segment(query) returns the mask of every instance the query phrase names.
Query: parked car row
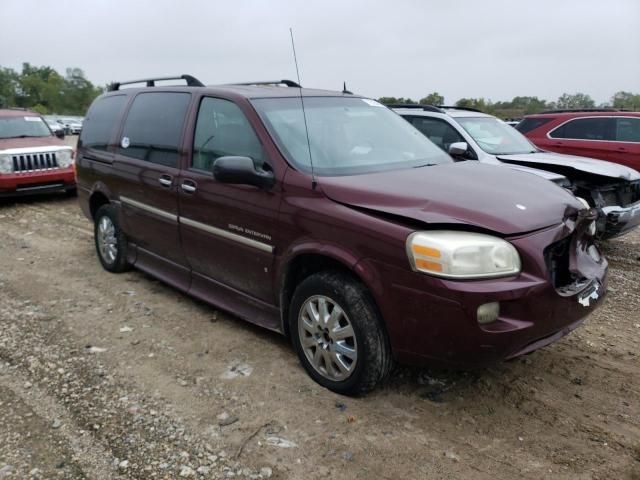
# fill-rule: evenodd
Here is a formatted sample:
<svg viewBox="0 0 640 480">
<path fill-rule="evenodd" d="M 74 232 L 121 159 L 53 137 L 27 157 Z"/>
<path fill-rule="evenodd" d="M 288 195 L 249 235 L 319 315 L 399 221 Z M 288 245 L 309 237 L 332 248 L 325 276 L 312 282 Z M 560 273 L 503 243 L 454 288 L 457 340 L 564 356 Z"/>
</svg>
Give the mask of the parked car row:
<svg viewBox="0 0 640 480">
<path fill-rule="evenodd" d="M 395 105 L 391 109 L 373 100 L 346 92 L 304 89 L 290 80 L 206 87 L 192 76 L 182 75 L 187 87 L 155 87 L 156 78 L 142 81 L 147 87 L 121 89 L 118 82 L 91 105 L 78 140 L 77 185 L 81 209 L 94 224 L 96 253 L 104 269 L 116 273 L 135 267 L 244 319 L 289 336 L 308 375 L 322 385 L 342 394 L 358 394 L 372 389 L 389 373 L 393 361 L 419 365 L 480 366 L 524 355 L 553 342 L 579 326 L 606 294 L 607 264 L 596 241 L 628 232 L 640 223 L 640 173 L 625 165 L 543 151 L 506 123 L 482 112 L 451 107 Z M 74 189 L 74 152 L 53 135 L 38 114 L 6 109 L 0 112 L 0 194 Z M 636 124 L 619 128 L 631 138 Z"/>
<path fill-rule="evenodd" d="M 45 116 L 44 118 L 46 122 L 54 134 L 58 131 L 63 131 L 65 135 L 78 135 L 82 131 L 83 117 L 65 117 L 49 116 Z"/>
<path fill-rule="evenodd" d="M 531 143 L 524 135 L 496 117 L 471 109 L 452 107 L 439 107 L 424 105 L 394 105 L 394 109 L 433 142 L 457 160 L 471 160 L 498 165 L 503 165 L 536 174 L 569 189 L 577 196 L 586 200 L 590 206 L 596 208 L 599 215 L 596 225 L 597 237 L 610 238 L 627 232 L 640 224 L 640 173 L 633 169 L 617 163 L 545 151 Z M 558 123 L 558 115 L 547 114 L 541 118 L 552 118 Z M 640 126 L 640 113 L 637 119 Z M 640 149 L 640 136 L 637 144 Z"/>
</svg>

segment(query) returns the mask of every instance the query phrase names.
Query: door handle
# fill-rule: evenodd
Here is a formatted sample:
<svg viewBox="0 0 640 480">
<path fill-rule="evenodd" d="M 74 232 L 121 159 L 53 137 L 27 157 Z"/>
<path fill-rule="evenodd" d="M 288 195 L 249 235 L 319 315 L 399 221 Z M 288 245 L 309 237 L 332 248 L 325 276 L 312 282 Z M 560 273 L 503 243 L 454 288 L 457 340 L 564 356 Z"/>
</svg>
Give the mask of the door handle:
<svg viewBox="0 0 640 480">
<path fill-rule="evenodd" d="M 191 193 L 189 194 L 196 192 L 197 188 L 195 183 L 191 181 L 187 180 L 188 181 L 184 181 L 181 185 L 182 190 L 186 193 Z"/>
<path fill-rule="evenodd" d="M 161 175 L 158 180 L 161 185 L 165 187 L 171 187 L 173 182 L 172 177 L 168 175 Z"/>
</svg>

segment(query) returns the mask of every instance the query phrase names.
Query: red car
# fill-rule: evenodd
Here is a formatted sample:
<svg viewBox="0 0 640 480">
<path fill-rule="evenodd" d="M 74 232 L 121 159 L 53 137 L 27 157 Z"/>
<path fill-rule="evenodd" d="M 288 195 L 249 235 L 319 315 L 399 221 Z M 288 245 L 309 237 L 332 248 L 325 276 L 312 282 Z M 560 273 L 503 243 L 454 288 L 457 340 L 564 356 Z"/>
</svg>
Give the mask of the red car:
<svg viewBox="0 0 640 480">
<path fill-rule="evenodd" d="M 38 193 L 64 192 L 72 194 L 76 189 L 73 149 L 62 141 L 64 134 L 55 136 L 39 114 L 21 109 L 1 109 L 0 114 L 0 197 L 26 195 Z"/>
<path fill-rule="evenodd" d="M 594 158 L 619 163 L 640 171 L 640 112 L 631 112 L 611 110 L 564 111 L 547 112 L 528 116 L 515 127 L 536 145 L 542 149 L 562 153 Z"/>
<path fill-rule="evenodd" d="M 305 89 L 290 81 L 208 87 L 186 74 L 187 87 L 154 87 L 155 79 L 144 80 L 145 88 L 121 88 L 116 83 L 93 103 L 87 114 L 78 143 L 78 189 L 80 206 L 94 224 L 97 255 L 105 270 L 116 273 L 134 266 L 189 294 L 291 338 L 304 367 L 317 382 L 337 392 L 355 394 L 370 390 L 388 374 L 393 359 L 403 363 L 478 366 L 528 353 L 553 342 L 577 327 L 600 303 L 606 291 L 607 263 L 594 240 L 596 213 L 563 188 L 537 176 L 479 162 L 455 162 L 406 121 L 376 101 L 347 93 Z"/>
</svg>

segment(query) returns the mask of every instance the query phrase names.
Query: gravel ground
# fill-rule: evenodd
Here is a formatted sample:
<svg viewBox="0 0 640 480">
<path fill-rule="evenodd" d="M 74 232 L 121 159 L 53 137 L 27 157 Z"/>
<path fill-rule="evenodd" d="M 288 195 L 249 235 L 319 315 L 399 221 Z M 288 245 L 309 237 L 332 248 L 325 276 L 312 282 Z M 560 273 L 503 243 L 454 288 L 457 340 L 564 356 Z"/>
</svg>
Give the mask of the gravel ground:
<svg viewBox="0 0 640 480">
<path fill-rule="evenodd" d="M 603 245 L 610 261 L 610 294 L 582 328 L 559 342 L 529 356 L 477 372 L 452 372 L 397 368 L 388 382 L 370 395 L 357 399 L 340 397 L 318 386 L 305 374 L 286 340 L 196 301 L 137 271 L 114 276 L 102 270 L 94 253 L 91 224 L 82 216 L 74 198 L 51 197 L 0 202 L 0 478 L 238 478 L 317 479 L 329 477 L 354 479 L 441 478 L 506 479 L 521 478 L 640 479 L 640 377 L 638 349 L 640 334 L 640 231 Z"/>
</svg>

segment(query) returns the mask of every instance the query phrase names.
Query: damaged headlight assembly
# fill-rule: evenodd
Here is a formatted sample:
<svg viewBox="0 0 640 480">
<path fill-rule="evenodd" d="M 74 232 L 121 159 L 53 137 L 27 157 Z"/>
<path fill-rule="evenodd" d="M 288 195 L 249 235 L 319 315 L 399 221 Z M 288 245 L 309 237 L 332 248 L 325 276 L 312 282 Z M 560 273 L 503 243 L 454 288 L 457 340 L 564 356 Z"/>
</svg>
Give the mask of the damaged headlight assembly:
<svg viewBox="0 0 640 480">
<path fill-rule="evenodd" d="M 408 237 L 406 243 L 407 252 L 411 266 L 414 271 L 442 278 L 454 280 L 466 280 L 504 277 L 521 273 L 521 260 L 516 248 L 510 243 L 500 238 L 485 234 L 470 232 L 442 230 L 432 231 L 415 232 Z"/>
</svg>

